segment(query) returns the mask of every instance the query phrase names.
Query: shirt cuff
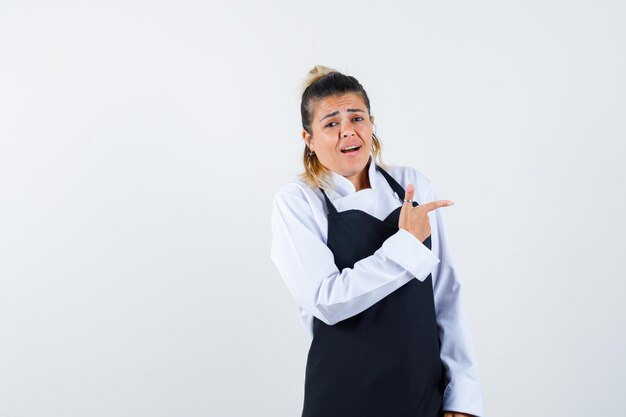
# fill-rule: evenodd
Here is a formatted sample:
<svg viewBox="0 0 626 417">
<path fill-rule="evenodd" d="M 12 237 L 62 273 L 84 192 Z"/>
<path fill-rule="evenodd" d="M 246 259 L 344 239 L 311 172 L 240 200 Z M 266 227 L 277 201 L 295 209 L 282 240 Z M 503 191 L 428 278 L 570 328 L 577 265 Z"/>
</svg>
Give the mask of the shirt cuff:
<svg viewBox="0 0 626 417">
<path fill-rule="evenodd" d="M 443 394 L 443 411 L 455 411 L 460 413 L 464 413 L 479 417 L 484 417 L 483 400 L 482 390 L 480 384 L 472 380 L 465 378 L 450 381 Z"/>
<path fill-rule="evenodd" d="M 381 248 L 387 257 L 401 266 L 409 272 L 419 280 L 424 281 L 441 260 L 426 246 L 413 235 L 405 229 L 400 228 L 396 233 L 388 238 L 383 244 Z"/>
</svg>

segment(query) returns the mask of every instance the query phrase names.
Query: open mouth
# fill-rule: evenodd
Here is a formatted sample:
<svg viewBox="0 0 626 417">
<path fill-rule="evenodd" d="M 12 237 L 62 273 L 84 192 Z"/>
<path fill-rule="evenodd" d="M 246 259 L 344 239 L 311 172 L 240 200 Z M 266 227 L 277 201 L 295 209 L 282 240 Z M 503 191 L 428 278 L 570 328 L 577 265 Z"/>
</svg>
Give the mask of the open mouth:
<svg viewBox="0 0 626 417">
<path fill-rule="evenodd" d="M 356 145 L 352 145 L 354 146 L 349 146 L 341 150 L 342 153 L 350 153 L 357 152 L 360 148 L 362 146 Z"/>
</svg>

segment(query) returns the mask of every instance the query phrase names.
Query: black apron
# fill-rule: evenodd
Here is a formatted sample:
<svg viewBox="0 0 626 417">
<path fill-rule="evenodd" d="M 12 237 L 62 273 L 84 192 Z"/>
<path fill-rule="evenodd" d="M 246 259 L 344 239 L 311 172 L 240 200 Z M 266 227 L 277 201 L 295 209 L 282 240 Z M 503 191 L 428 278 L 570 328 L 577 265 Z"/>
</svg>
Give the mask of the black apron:
<svg viewBox="0 0 626 417">
<path fill-rule="evenodd" d="M 440 343 L 434 305 L 431 274 L 422 282 L 414 278 L 364 311 L 333 325 L 328 325 L 314 316 L 313 335 L 306 363 L 303 417 L 437 417 L 442 415 L 442 399 L 444 387 L 444 370 L 440 355 Z M 382 221 L 363 211 L 355 209 L 338 212 L 322 189 L 328 211 L 328 236 L 327 245 L 332 252 L 338 269 L 352 268 L 357 261 L 371 255 L 380 248 L 385 240 L 397 232 L 401 206 L 394 210 Z M 375 165 L 402 201 L 406 191 L 384 169 Z M 423 243 L 431 249 L 430 235 Z"/>
</svg>

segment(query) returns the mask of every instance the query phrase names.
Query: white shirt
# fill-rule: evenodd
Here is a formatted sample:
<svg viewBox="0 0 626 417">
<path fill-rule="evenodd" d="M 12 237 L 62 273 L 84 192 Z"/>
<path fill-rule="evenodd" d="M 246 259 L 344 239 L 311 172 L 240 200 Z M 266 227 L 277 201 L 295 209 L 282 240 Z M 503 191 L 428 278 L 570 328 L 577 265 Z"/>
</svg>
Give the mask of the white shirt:
<svg viewBox="0 0 626 417">
<path fill-rule="evenodd" d="M 300 179 L 283 186 L 275 193 L 271 221 L 272 231 L 271 258 L 298 305 L 298 313 L 308 335 L 313 338 L 313 316 L 330 325 L 360 313 L 414 278 L 422 281 L 432 273 L 434 301 L 441 345 L 441 357 L 446 370 L 446 385 L 442 409 L 483 416 L 483 396 L 469 326 L 462 306 L 460 282 L 450 252 L 441 212 L 445 207 L 428 212 L 431 231 L 431 250 L 410 233 L 402 228 L 386 240 L 375 253 L 356 262 L 353 267 L 338 271 L 333 254 L 327 246 L 327 212 L 323 195 L 319 189 L 314 189 Z M 375 165 L 370 162 L 368 172 L 371 188 L 358 191 L 348 179 L 331 171 L 334 188 L 325 192 L 339 213 L 349 209 L 359 209 L 382 220 L 402 203 Z M 415 186 L 414 200 L 420 204 L 438 199 L 431 181 L 417 169 L 401 166 L 390 166 L 385 170 L 405 189 L 410 182 Z"/>
</svg>

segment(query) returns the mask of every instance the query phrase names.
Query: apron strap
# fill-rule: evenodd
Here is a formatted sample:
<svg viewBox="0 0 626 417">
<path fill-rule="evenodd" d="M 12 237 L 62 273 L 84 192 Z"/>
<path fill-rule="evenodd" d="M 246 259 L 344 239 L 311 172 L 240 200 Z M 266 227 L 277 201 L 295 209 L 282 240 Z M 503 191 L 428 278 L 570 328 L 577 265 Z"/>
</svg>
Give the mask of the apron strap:
<svg viewBox="0 0 626 417">
<path fill-rule="evenodd" d="M 396 193 L 401 201 L 403 201 L 405 197 L 405 190 L 390 174 L 377 164 L 376 165 L 376 169 L 380 171 L 383 175 L 391 187 Z M 328 210 L 328 215 L 336 216 L 338 213 L 335 207 L 330 200 L 324 190 L 320 186 L 319 190 L 320 189 L 325 199 Z"/>
<path fill-rule="evenodd" d="M 320 187 L 319 189 L 320 189 L 326 201 L 327 208 L 328 210 L 328 216 L 337 216 L 338 213 L 335 207 L 327 196 L 324 190 Z"/>
<path fill-rule="evenodd" d="M 383 168 L 378 165 L 376 165 L 376 167 L 383 175 L 391 187 L 396 193 L 401 201 L 403 201 L 405 197 L 405 191 L 403 187 L 388 173 Z"/>
</svg>

